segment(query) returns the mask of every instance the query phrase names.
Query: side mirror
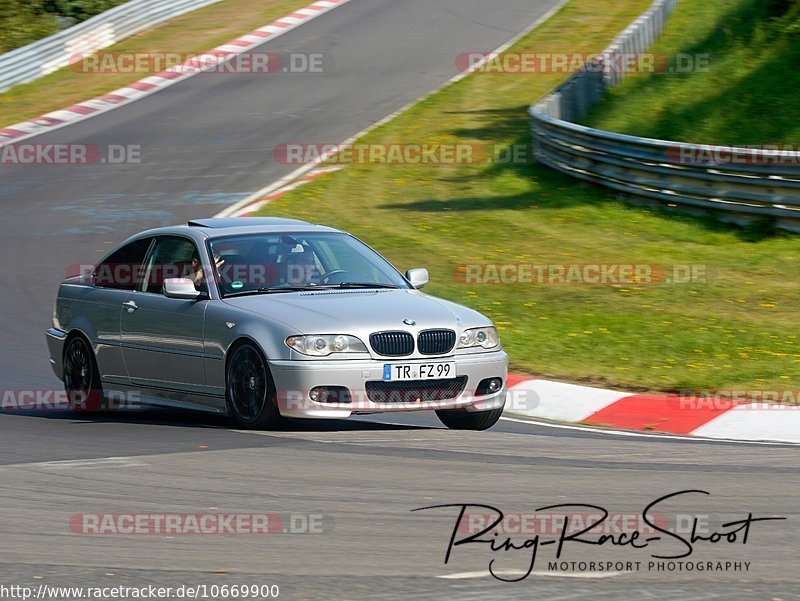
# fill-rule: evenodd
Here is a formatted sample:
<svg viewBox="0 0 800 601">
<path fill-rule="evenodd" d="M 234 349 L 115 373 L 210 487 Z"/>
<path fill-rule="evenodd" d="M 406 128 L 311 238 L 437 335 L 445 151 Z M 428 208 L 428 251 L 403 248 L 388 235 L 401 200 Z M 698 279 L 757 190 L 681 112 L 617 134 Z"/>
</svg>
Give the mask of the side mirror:
<svg viewBox="0 0 800 601">
<path fill-rule="evenodd" d="M 166 297 L 173 298 L 190 300 L 197 299 L 202 293 L 196 289 L 193 280 L 186 278 L 168 278 L 164 280 L 163 292 Z"/>
<path fill-rule="evenodd" d="M 406 278 L 414 288 L 419 289 L 423 288 L 429 281 L 429 274 L 427 268 L 415 268 L 407 271 L 405 275 Z"/>
</svg>

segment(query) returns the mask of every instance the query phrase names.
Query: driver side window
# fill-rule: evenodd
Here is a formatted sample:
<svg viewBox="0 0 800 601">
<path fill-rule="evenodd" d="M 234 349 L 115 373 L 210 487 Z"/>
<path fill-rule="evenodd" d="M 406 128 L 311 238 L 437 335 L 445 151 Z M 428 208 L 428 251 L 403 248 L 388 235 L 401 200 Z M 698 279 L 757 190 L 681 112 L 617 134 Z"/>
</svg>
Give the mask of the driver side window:
<svg viewBox="0 0 800 601">
<path fill-rule="evenodd" d="M 197 290 L 203 292 L 207 291 L 200 255 L 194 243 L 189 239 L 177 236 L 165 236 L 157 238 L 146 262 L 147 273 L 142 291 L 161 295 L 163 291 L 164 280 L 168 278 L 187 278 L 193 281 Z"/>
</svg>

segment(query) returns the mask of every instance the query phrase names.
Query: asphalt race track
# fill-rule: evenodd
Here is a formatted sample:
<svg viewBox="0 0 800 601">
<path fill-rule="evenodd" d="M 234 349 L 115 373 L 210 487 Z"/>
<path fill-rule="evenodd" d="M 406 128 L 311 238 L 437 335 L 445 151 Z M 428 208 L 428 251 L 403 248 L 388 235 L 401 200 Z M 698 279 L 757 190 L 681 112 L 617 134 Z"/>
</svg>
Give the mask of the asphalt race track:
<svg viewBox="0 0 800 601">
<path fill-rule="evenodd" d="M 283 599 L 783 599 L 800 599 L 796 562 L 799 537 L 797 447 L 607 434 L 504 420 L 487 433 L 445 431 L 431 414 L 419 414 L 295 424 L 280 432 L 236 432 L 225 419 L 153 410 L 80 419 L 60 414 L 0 414 L 0 584 L 82 586 L 279 585 Z M 8 280 L 0 299 L 0 326 L 4 348 L 0 370 L 0 390 L 60 388 L 48 365 L 43 331 L 48 327 L 56 288 L 67 265 L 92 262 L 122 238 L 141 229 L 211 215 L 296 168 L 273 161 L 273 149 L 284 142 L 339 142 L 456 75 L 455 58 L 461 52 L 494 50 L 554 6 L 555 0 L 354 0 L 264 45 L 271 52 L 320 52 L 333 60 L 334 68 L 325 74 L 201 75 L 127 106 L 40 137 L 34 142 L 141 145 L 142 164 L 0 167 L 0 249 Z M 446 566 L 443 561 L 457 512 L 455 508 L 411 512 L 416 508 L 437 504 L 482 503 L 516 514 L 557 503 L 590 503 L 617 513 L 639 514 L 654 499 L 686 488 L 707 490 L 661 504 L 663 514 L 707 515 L 710 531 L 746 517 L 784 517 L 788 520 L 752 523 L 747 542 L 697 543 L 694 554 L 682 561 L 750 562 L 748 571 L 648 571 L 651 553 L 678 554 L 685 549 L 674 539 L 643 549 L 568 543 L 560 561 L 642 561 L 640 571 L 614 570 L 600 575 L 571 570 L 550 572 L 555 547 L 541 547 L 532 576 L 518 583 L 501 582 L 485 574 L 492 559 L 500 576 L 511 580 L 527 570 L 530 552 L 491 553 L 485 544 L 457 546 Z M 289 514 L 321 516 L 321 532 L 225 536 L 85 536 L 69 529 L 74 514 L 197 513 L 277 513 L 289 524 Z"/>
<path fill-rule="evenodd" d="M 155 411 L 143 415 L 76 420 L 60 417 L 4 417 L 1 502 L 6 509 L 0 518 L 5 550 L 0 565 L 3 582 L 35 586 L 43 582 L 71 586 L 222 584 L 279 584 L 282 598 L 403 599 L 620 599 L 797 599 L 797 576 L 787 570 L 797 547 L 796 456 L 795 448 L 578 436 L 503 421 L 489 433 L 453 433 L 416 417 L 403 426 L 362 420 L 296 425 L 283 432 L 241 433 L 229 430 L 224 422 Z M 601 579 L 581 579 L 542 574 L 553 559 L 553 549 L 542 548 L 535 573 L 520 583 L 503 583 L 484 576 L 491 555 L 485 549 L 457 548 L 447 567 L 442 563 L 457 509 L 412 513 L 411 509 L 441 503 L 484 503 L 512 513 L 556 503 L 578 502 L 599 504 L 614 512 L 641 512 L 648 503 L 669 492 L 700 487 L 714 494 L 709 499 L 696 494 L 669 505 L 670 511 L 713 515 L 717 523 L 743 519 L 752 510 L 757 516 L 785 515 L 790 521 L 753 524 L 748 544 L 715 545 L 696 550 L 693 560 L 751 562 L 749 573 L 624 573 Z M 189 513 L 207 511 L 321 514 L 322 533 L 260 536 L 86 536 L 70 533 L 68 522 L 75 513 Z M 569 561 L 649 560 L 645 551 L 581 548 L 579 544 L 564 554 Z M 498 573 L 525 571 L 528 555 L 497 559 Z M 681 551 L 681 545 L 664 542 L 663 552 Z"/>
</svg>

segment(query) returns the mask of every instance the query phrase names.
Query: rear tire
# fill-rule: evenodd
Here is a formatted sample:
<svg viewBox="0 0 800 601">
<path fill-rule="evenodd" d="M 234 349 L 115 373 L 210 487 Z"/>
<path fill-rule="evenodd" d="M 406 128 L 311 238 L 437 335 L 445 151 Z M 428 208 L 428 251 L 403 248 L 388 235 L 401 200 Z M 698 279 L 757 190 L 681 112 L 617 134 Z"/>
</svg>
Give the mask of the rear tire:
<svg viewBox="0 0 800 601">
<path fill-rule="evenodd" d="M 461 409 L 451 410 L 437 410 L 436 413 L 438 418 L 447 428 L 457 430 L 471 430 L 480 431 L 488 429 L 495 425 L 503 413 L 504 406 L 495 409 L 477 412 L 470 412 Z"/>
<path fill-rule="evenodd" d="M 259 349 L 251 343 L 246 342 L 236 346 L 232 351 L 226 370 L 226 402 L 229 414 L 232 416 L 238 427 L 245 429 L 273 429 L 284 423 L 277 406 L 275 396 L 275 387 L 268 369 L 266 359 Z"/>
<path fill-rule="evenodd" d="M 71 410 L 77 413 L 89 413 L 97 411 L 102 407 L 103 394 L 99 372 L 94 354 L 87 340 L 78 334 L 69 339 L 64 350 L 63 365 L 63 379 L 68 400 Z"/>
</svg>

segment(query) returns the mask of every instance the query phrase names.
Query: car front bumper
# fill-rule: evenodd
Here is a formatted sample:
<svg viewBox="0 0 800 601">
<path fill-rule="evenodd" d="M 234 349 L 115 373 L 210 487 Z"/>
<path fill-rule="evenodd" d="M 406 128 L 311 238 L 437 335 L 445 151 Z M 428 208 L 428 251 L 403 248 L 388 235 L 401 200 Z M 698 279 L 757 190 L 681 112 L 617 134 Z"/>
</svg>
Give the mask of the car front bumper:
<svg viewBox="0 0 800 601">
<path fill-rule="evenodd" d="M 503 406 L 505 402 L 508 358 L 506 352 L 500 351 L 440 357 L 434 359 L 346 361 L 342 360 L 298 360 L 270 361 L 269 365 L 276 388 L 278 406 L 281 414 L 286 417 L 305 418 L 347 418 L 350 414 L 443 409 L 464 409 L 471 412 L 495 409 Z M 389 396 L 392 402 L 375 402 L 367 392 L 367 382 L 383 382 L 384 365 L 388 363 L 419 364 L 441 362 L 455 362 L 456 377 L 466 376 L 467 382 L 464 391 L 456 397 L 440 400 L 419 400 L 399 394 L 400 402 Z M 315 387 L 341 387 L 349 390 L 351 402 L 315 402 L 309 396 L 309 391 Z M 476 390 L 480 382 L 489 378 L 501 378 L 503 382 L 502 388 L 494 393 L 477 396 Z"/>
</svg>

